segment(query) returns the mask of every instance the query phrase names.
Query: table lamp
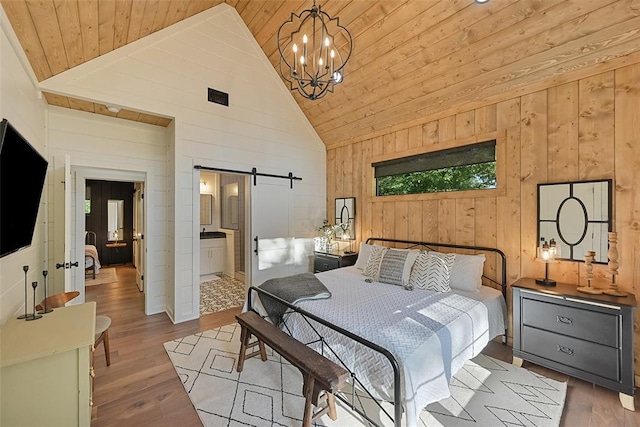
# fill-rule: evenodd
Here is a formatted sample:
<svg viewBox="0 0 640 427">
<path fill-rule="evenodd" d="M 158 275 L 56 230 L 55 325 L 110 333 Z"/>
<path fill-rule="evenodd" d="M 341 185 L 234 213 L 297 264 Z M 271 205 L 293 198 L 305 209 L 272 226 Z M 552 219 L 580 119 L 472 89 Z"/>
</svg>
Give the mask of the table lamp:
<svg viewBox="0 0 640 427">
<path fill-rule="evenodd" d="M 538 284 L 545 286 L 555 286 L 557 281 L 549 279 L 548 274 L 548 267 L 549 263 L 554 262 L 558 254 L 559 248 L 553 238 L 548 242 L 543 238 L 542 241 L 542 246 L 537 248 L 537 258 L 545 263 L 545 275 L 544 279 L 537 279 L 534 281 Z"/>
</svg>

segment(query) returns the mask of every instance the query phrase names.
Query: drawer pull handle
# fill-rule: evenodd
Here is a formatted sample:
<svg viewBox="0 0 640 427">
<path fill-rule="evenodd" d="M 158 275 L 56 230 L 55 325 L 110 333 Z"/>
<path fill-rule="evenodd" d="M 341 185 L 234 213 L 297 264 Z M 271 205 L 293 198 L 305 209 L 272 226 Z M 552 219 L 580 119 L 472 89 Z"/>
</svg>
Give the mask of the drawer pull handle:
<svg viewBox="0 0 640 427">
<path fill-rule="evenodd" d="M 557 351 L 560 352 L 564 353 L 568 355 L 573 355 L 574 351 L 573 349 L 559 345 L 557 345 Z"/>
<path fill-rule="evenodd" d="M 572 319 L 567 317 L 561 316 L 557 316 L 557 323 L 561 323 L 569 325 L 572 325 L 573 321 Z"/>
</svg>

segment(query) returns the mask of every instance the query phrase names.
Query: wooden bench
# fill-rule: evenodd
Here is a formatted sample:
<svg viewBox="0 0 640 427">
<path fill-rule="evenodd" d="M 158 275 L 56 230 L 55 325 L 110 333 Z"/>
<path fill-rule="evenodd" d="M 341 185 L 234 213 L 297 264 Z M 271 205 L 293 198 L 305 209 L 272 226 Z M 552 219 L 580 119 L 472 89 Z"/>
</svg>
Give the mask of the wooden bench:
<svg viewBox="0 0 640 427">
<path fill-rule="evenodd" d="M 349 375 L 348 371 L 328 359 L 285 333 L 269 322 L 265 320 L 256 313 L 249 311 L 236 316 L 237 321 L 241 327 L 241 345 L 237 367 L 237 372 L 242 372 L 245 359 L 255 356 L 260 354 L 263 361 L 267 360 L 264 344 L 266 344 L 301 371 L 303 378 L 303 394 L 305 401 L 303 427 L 310 427 L 313 422 L 326 413 L 335 421 L 337 417 L 333 393 L 337 392 L 345 385 Z M 326 398 L 326 405 L 321 409 L 318 400 L 320 395 L 323 390 Z M 247 354 L 247 350 L 258 345 L 259 349 Z M 312 405 L 320 408 L 319 412 L 313 413 Z M 257 341 L 249 342 L 252 335 L 256 337 Z"/>
</svg>

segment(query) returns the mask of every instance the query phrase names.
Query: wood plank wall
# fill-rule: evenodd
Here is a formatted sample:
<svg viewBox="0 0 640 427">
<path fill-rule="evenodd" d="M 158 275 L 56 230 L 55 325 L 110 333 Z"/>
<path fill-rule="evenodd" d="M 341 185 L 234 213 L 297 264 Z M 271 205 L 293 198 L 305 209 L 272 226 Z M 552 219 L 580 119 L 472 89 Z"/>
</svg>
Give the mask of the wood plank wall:
<svg viewBox="0 0 640 427">
<path fill-rule="evenodd" d="M 329 147 L 327 155 L 327 218 L 334 218 L 334 198 L 356 196 L 356 227 L 358 242 L 371 236 L 464 244 L 494 246 L 506 252 L 508 281 L 512 283 L 522 276 L 544 276 L 544 264 L 535 260 L 537 233 L 537 183 L 614 178 L 614 218 L 619 240 L 619 283 L 622 289 L 640 296 L 636 285 L 640 279 L 640 121 L 636 118 L 640 107 L 640 64 L 634 64 L 503 101 L 435 120 L 425 119 L 424 123 L 343 146 Z M 506 195 L 463 198 L 441 198 L 422 200 L 415 196 L 394 197 L 394 202 L 374 196 L 371 157 L 395 152 L 400 158 L 407 150 L 464 138 L 492 131 L 503 131 L 505 135 Z M 575 262 L 560 262 L 549 267 L 550 277 L 557 280 L 584 285 L 584 264 Z M 595 265 L 596 286 L 607 287 L 609 277 L 605 265 Z M 484 273 L 496 270 L 495 262 L 488 262 Z M 640 342 L 638 323 L 636 315 L 636 342 Z M 640 353 L 636 348 L 636 361 Z"/>
</svg>

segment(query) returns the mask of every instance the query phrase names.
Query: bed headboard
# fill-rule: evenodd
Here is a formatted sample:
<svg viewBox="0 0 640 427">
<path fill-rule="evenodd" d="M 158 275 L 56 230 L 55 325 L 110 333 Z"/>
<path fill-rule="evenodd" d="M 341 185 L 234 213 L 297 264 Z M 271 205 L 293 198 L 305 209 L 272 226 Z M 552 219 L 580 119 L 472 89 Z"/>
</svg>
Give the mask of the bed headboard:
<svg viewBox="0 0 640 427">
<path fill-rule="evenodd" d="M 506 269 L 506 256 L 501 250 L 494 248 L 478 246 L 460 245 L 444 243 L 425 242 L 404 240 L 382 238 L 376 237 L 371 237 L 366 240 L 366 244 L 374 244 L 375 241 L 383 244 L 390 243 L 398 245 L 403 248 L 424 248 L 428 250 L 439 250 L 440 248 L 459 249 L 469 250 L 486 253 L 493 253 L 497 255 L 500 260 L 500 270 L 498 273 L 498 277 L 494 278 L 489 277 L 483 274 L 483 278 L 499 286 L 506 301 L 507 296 L 506 292 L 507 288 Z"/>
</svg>

